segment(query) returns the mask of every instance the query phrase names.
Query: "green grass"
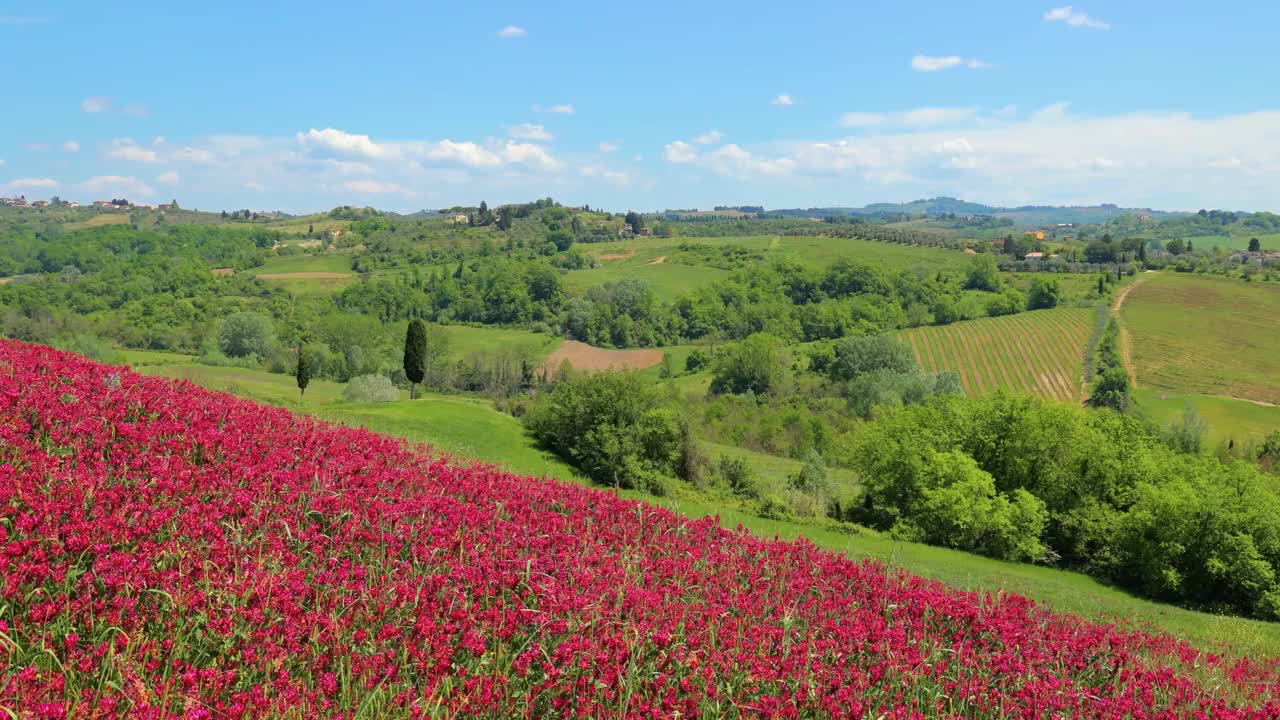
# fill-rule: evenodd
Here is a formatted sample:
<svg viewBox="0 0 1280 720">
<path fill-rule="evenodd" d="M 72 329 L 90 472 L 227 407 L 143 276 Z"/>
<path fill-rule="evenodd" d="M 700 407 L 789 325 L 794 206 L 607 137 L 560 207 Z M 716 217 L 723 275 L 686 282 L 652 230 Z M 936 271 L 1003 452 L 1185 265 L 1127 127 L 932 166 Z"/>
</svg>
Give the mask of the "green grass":
<svg viewBox="0 0 1280 720">
<path fill-rule="evenodd" d="M 244 272 L 254 275 L 307 272 L 321 272 L 352 273 L 350 255 L 344 254 L 326 254 L 322 255 L 304 254 L 278 256 L 270 259 L 261 266 L 249 269 Z"/>
<path fill-rule="evenodd" d="M 464 358 L 470 354 L 483 352 L 488 353 L 501 349 L 509 349 L 538 360 L 544 359 L 563 343 L 563 338 L 552 335 L 537 333 L 521 329 L 486 326 L 481 327 L 457 325 L 441 326 L 449 338 L 449 350 L 454 357 Z"/>
<path fill-rule="evenodd" d="M 340 273 L 346 277 L 286 277 L 262 278 L 263 281 L 273 283 L 283 287 L 293 295 L 320 295 L 333 293 L 348 285 L 358 282 L 360 278 L 351 270 L 351 260 L 349 254 L 317 255 L 304 254 L 282 256 L 270 259 L 262 266 L 245 270 L 246 274 L 259 276 L 266 275 L 303 273 Z"/>
<path fill-rule="evenodd" d="M 1015 315 L 966 321 L 944 326 L 921 327 L 900 332 L 898 336 L 912 347 L 918 363 L 927 370 L 955 370 L 959 375 L 966 394 L 974 396 L 988 393 L 998 388 L 1029 393 L 1066 402 L 1080 402 L 1084 358 L 1095 311 L 1087 308 L 1059 308 L 1021 313 Z"/>
<path fill-rule="evenodd" d="M 817 521 L 767 520 L 689 492 L 663 499 L 636 492 L 622 492 L 624 496 L 660 505 L 690 517 L 716 516 L 722 525 L 732 528 L 740 525 L 757 535 L 787 539 L 803 536 L 819 546 L 857 558 L 869 558 L 965 589 L 1017 593 L 1041 601 L 1059 611 L 1145 624 L 1177 635 L 1201 648 L 1223 646 L 1243 654 L 1280 654 L 1280 624 L 1210 615 L 1139 599 L 1079 574 L 1030 565 L 1006 563 L 947 549 L 895 541 L 872 531 L 858 531 Z M 147 363 L 140 353 L 131 353 L 136 365 L 148 374 L 184 376 L 214 389 L 226 390 L 264 402 L 318 415 L 329 420 L 427 443 L 463 458 L 479 458 L 519 473 L 550 476 L 578 483 L 582 479 L 566 464 L 535 447 L 517 420 L 496 410 L 486 401 L 459 397 L 430 395 L 419 400 L 380 404 L 345 404 L 338 401 L 340 385 L 314 380 L 304 403 L 298 403 L 292 377 L 262 372 L 190 365 Z M 712 444 L 708 449 L 713 458 L 723 451 L 749 458 L 762 477 L 784 476 L 799 467 L 794 461 Z"/>
<path fill-rule="evenodd" d="M 1187 403 L 1194 406 L 1207 425 L 1206 441 L 1210 450 L 1231 441 L 1246 447 L 1260 442 L 1272 432 L 1280 431 L 1280 407 L 1264 406 L 1243 400 L 1220 396 L 1172 393 L 1140 387 L 1135 393 L 1137 412 L 1160 427 L 1166 427 L 1182 418 Z"/>
<path fill-rule="evenodd" d="M 1270 250 L 1280 250 L 1280 234 L 1252 233 L 1245 233 L 1220 236 L 1199 236 L 1189 237 L 1183 239 L 1191 242 L 1197 250 L 1207 250 L 1217 247 L 1222 249 L 1241 250 L 1247 250 L 1251 238 L 1258 238 L 1263 249 Z"/>
<path fill-rule="evenodd" d="M 1120 312 L 1129 339 L 1138 385 L 1163 393 L 1223 396 L 1280 404 L 1280 286 L 1173 272 L 1151 273 L 1131 291 Z"/>
<path fill-rule="evenodd" d="M 960 251 L 884 243 L 847 238 L 800 236 L 701 238 L 642 238 L 590 245 L 588 251 L 597 259 L 598 267 L 570 272 L 565 279 L 567 289 L 575 292 L 620 279 L 640 279 L 649 283 L 661 300 L 669 301 L 689 291 L 728 276 L 731 271 L 697 262 L 697 257 L 680 251 L 681 244 L 715 246 L 735 245 L 764 252 L 767 258 L 790 257 L 814 268 L 825 268 L 842 259 L 855 260 L 891 269 L 935 269 L 967 266 L 971 258 Z"/>
</svg>

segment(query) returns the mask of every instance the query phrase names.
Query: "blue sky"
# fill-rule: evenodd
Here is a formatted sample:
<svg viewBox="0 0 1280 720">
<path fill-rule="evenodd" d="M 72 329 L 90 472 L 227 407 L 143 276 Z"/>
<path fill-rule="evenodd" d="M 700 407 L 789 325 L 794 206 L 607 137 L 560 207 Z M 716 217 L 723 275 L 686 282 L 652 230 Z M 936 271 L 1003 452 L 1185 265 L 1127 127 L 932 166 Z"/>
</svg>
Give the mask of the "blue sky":
<svg viewBox="0 0 1280 720">
<path fill-rule="evenodd" d="M 177 198 L 187 207 L 316 210 L 347 203 L 401 210 L 546 197 L 618 210 L 753 204 L 775 207 L 864 204 L 944 194 L 997 204 L 1107 202 L 1164 208 L 1280 209 L 1280 55 L 1273 50 L 1280 3 L 1225 0 L 1214 3 L 1097 0 L 1065 6 L 1063 0 L 842 2 L 454 3 L 130 3 L 113 12 L 96 3 L 0 3 L 0 43 L 5 61 L 0 133 L 0 193 L 87 200 L 123 195 L 140 202 Z"/>
</svg>

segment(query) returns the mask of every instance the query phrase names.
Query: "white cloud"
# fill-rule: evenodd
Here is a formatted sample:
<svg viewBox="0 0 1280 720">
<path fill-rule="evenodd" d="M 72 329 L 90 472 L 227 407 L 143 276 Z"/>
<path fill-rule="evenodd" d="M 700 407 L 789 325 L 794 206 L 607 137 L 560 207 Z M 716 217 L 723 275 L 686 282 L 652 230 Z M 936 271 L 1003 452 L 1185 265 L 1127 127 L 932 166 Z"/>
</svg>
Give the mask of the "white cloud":
<svg viewBox="0 0 1280 720">
<path fill-rule="evenodd" d="M 394 148 L 376 143 L 367 135 L 349 133 L 332 128 L 317 130 L 313 128 L 305 133 L 298 132 L 296 136 L 297 142 L 305 147 L 346 155 L 352 155 L 372 159 L 388 158 L 396 154 Z"/>
<path fill-rule="evenodd" d="M 850 112 L 843 114 L 840 120 L 840 124 L 849 127 L 870 127 L 883 124 L 886 120 L 885 115 L 876 113 L 854 112 Z"/>
<path fill-rule="evenodd" d="M 348 161 L 333 159 L 327 159 L 326 164 L 336 170 L 343 175 L 373 174 L 375 171 L 373 167 L 366 163 L 354 161 Z"/>
<path fill-rule="evenodd" d="M 688 143 L 684 141 L 676 140 L 664 146 L 664 156 L 668 162 L 676 164 L 686 164 L 693 163 L 698 157 L 698 153 L 696 149 Z"/>
<path fill-rule="evenodd" d="M 120 111 L 123 114 L 135 117 L 145 117 L 149 114 L 149 110 L 147 106 L 143 104 L 134 102 L 136 103 L 130 103 L 122 107 Z"/>
<path fill-rule="evenodd" d="M 62 146 L 63 151 L 69 153 L 78 153 L 81 149 L 80 145 L 77 141 L 71 140 L 64 143 Z"/>
<path fill-rule="evenodd" d="M 575 107 L 571 104 L 557 104 L 548 106 L 534 105 L 531 109 L 535 112 L 571 115 L 575 113 Z"/>
<path fill-rule="evenodd" d="M 765 187 L 777 192 L 779 178 L 806 188 L 826 182 L 846 193 L 852 188 L 873 194 L 880 185 L 895 185 L 895 194 L 907 195 L 967 192 L 987 201 L 1009 204 L 1068 202 L 1125 202 L 1140 206 L 1195 207 L 1212 205 L 1268 207 L 1280 174 L 1280 147 L 1275 130 L 1280 127 L 1280 110 L 1205 118 L 1182 113 L 1136 113 L 1095 117 L 1073 114 L 1061 103 L 1034 113 L 1018 115 L 1006 111 L 968 112 L 963 132 L 930 126 L 894 125 L 885 120 L 880 132 L 826 140 L 781 140 L 748 148 L 726 145 L 713 152 L 699 153 L 688 143 L 668 145 L 668 160 L 743 180 L 775 178 Z"/>
<path fill-rule="evenodd" d="M 715 144 L 719 142 L 723 137 L 722 133 L 717 130 L 712 130 L 696 136 L 690 140 L 695 144 L 706 145 Z"/>
<path fill-rule="evenodd" d="M 154 188 L 132 176 L 95 176 L 80 184 L 80 188 L 88 192 L 105 195 L 111 195 L 116 197 L 133 195 L 146 197 L 154 195 Z"/>
<path fill-rule="evenodd" d="M 9 182 L 8 186 L 14 188 L 51 188 L 56 187 L 60 184 L 56 180 L 48 178 L 20 178 Z"/>
<path fill-rule="evenodd" d="M 257 181 L 251 181 L 253 180 L 242 183 L 244 188 L 260 193 L 268 191 L 268 187 Z"/>
<path fill-rule="evenodd" d="M 371 180 L 354 180 L 345 182 L 343 186 L 348 190 L 355 192 L 377 194 L 384 194 L 391 193 L 400 194 L 406 196 L 413 196 L 415 193 L 396 183 Z"/>
<path fill-rule="evenodd" d="M 81 105 L 82 111 L 89 113 L 100 113 L 106 111 L 110 106 L 110 99 L 105 97 L 96 96 L 86 98 Z"/>
<path fill-rule="evenodd" d="M 606 181 L 616 185 L 625 185 L 629 184 L 630 180 L 629 176 L 625 173 L 618 171 L 605 171 L 602 176 Z"/>
<path fill-rule="evenodd" d="M 185 146 L 172 152 L 169 156 L 171 160 L 181 162 L 189 162 L 197 164 L 213 164 L 216 160 L 216 155 L 207 149 Z"/>
<path fill-rule="evenodd" d="M 49 150 L 49 145 L 44 143 L 32 143 L 26 145 L 26 149 L 33 152 L 41 152 Z"/>
<path fill-rule="evenodd" d="M 508 135 L 514 139 L 546 142 L 555 138 L 542 124 L 521 123 L 507 128 Z"/>
<path fill-rule="evenodd" d="M 513 25 L 507 25 L 498 32 L 498 36 L 502 38 L 507 39 L 523 37 L 527 35 L 527 30 L 522 27 Z"/>
<path fill-rule="evenodd" d="M 156 177 L 155 180 L 157 183 L 169 185 L 177 185 L 180 181 L 180 175 L 175 171 L 168 171 Z"/>
<path fill-rule="evenodd" d="M 1072 5 L 1054 8 L 1046 12 L 1043 17 L 1046 22 L 1061 22 L 1073 27 L 1078 27 L 1102 30 L 1110 30 L 1110 25 L 1106 22 L 1093 18 L 1085 13 L 1075 11 Z"/>
<path fill-rule="evenodd" d="M 789 106 L 794 105 L 794 99 L 788 94 L 780 94 L 771 100 L 771 104 L 778 106 Z"/>
<path fill-rule="evenodd" d="M 842 115 L 840 122 L 842 126 L 865 128 L 885 126 L 899 126 L 926 127 L 961 123 L 972 119 L 976 114 L 975 108 L 951 107 L 923 107 L 901 112 L 885 113 L 850 112 Z"/>
<path fill-rule="evenodd" d="M 601 142 L 598 146 L 599 151 L 607 154 L 615 152 L 620 148 L 617 144 L 606 142 Z"/>
<path fill-rule="evenodd" d="M 152 163 L 160 162 L 159 154 L 154 150 L 137 145 L 130 138 L 114 139 L 112 149 L 106 153 L 107 157 L 131 162 Z"/>
<path fill-rule="evenodd" d="M 977 59 L 958 56 L 933 56 L 918 54 L 911 59 L 911 68 L 920 72 L 935 72 L 960 67 L 972 69 L 980 69 L 990 67 L 988 63 Z"/>
<path fill-rule="evenodd" d="M 761 158 L 735 144 L 727 144 L 704 156 L 703 161 L 711 170 L 723 176 L 740 177 L 759 175 L 781 175 L 790 174 L 796 167 L 797 161 L 790 157 Z"/>
</svg>

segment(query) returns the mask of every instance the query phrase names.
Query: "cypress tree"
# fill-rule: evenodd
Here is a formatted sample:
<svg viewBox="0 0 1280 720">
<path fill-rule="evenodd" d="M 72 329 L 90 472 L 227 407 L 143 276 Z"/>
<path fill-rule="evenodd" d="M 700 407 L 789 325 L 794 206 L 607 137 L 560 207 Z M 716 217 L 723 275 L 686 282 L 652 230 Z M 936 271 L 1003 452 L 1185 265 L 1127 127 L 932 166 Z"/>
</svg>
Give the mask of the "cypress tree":
<svg viewBox="0 0 1280 720">
<path fill-rule="evenodd" d="M 412 319 L 408 326 L 405 343 L 403 364 L 406 375 L 411 384 L 411 399 L 416 399 L 416 385 L 422 382 L 425 376 L 427 353 L 427 341 L 425 325 L 421 319 Z"/>
<path fill-rule="evenodd" d="M 305 346 L 300 343 L 298 347 L 298 355 L 296 373 L 296 378 L 297 386 L 300 391 L 300 401 L 305 395 L 305 391 L 309 383 L 311 376 L 311 370 L 305 352 Z"/>
</svg>

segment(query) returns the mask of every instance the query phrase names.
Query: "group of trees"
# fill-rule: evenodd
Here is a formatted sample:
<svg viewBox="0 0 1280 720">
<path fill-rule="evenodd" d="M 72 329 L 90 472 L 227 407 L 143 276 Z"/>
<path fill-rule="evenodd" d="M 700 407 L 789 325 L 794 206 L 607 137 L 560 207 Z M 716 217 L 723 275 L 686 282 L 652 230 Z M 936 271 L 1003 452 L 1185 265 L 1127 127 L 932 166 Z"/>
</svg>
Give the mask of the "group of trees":
<svg viewBox="0 0 1280 720">
<path fill-rule="evenodd" d="M 844 509 L 845 517 L 897 535 L 1008 559 L 1049 562 L 1081 570 L 1155 598 L 1202 608 L 1275 620 L 1280 617 L 1280 497 L 1254 463 L 1189 454 L 1167 445 L 1162 435 L 1132 418 L 1105 410 L 1082 409 L 1032 398 L 998 394 L 989 398 L 963 400 L 949 395 L 880 414 L 859 433 L 853 456 L 865 482 L 862 501 Z"/>
</svg>

